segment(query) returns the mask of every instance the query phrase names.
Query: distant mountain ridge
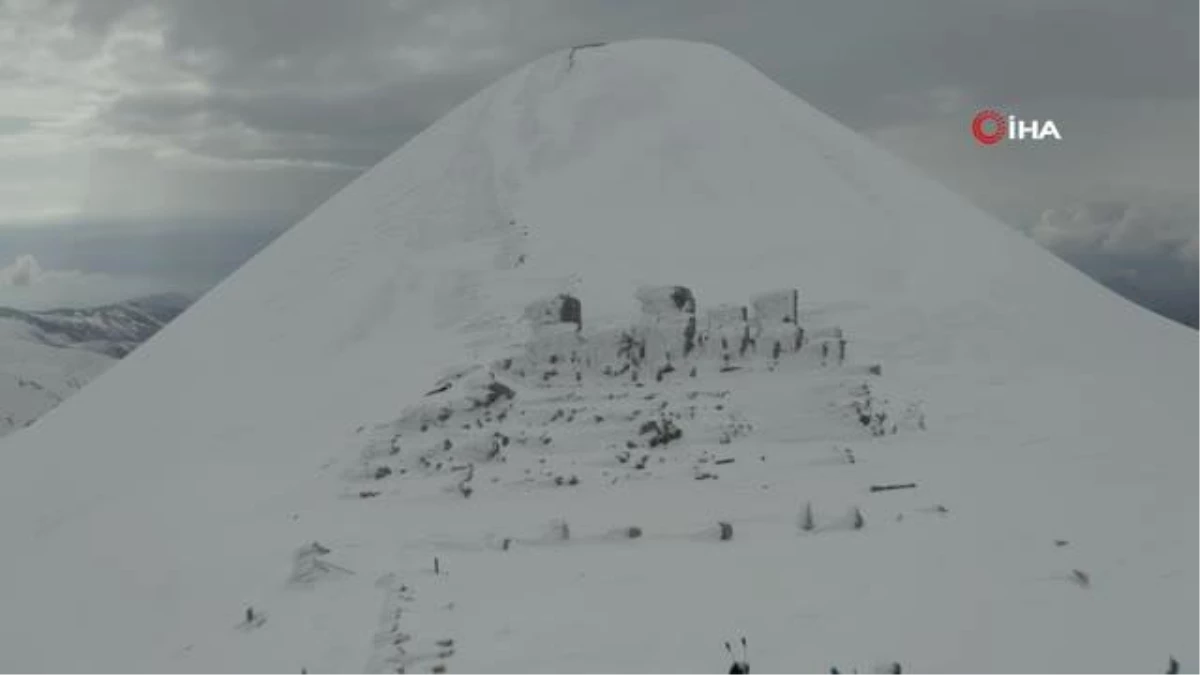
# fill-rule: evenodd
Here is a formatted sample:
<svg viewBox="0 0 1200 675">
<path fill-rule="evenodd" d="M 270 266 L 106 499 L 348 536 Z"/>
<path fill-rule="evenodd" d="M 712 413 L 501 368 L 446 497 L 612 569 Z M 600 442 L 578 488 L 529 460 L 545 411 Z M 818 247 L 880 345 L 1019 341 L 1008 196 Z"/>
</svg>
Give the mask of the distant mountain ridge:
<svg viewBox="0 0 1200 675">
<path fill-rule="evenodd" d="M 122 358 L 181 313 L 193 301 L 187 296 L 176 292 L 141 297 L 126 301 L 88 308 L 66 308 L 32 311 L 0 307 L 0 319 L 9 319 L 24 322 L 34 329 L 31 336 L 46 345 L 57 347 L 77 347 L 116 358 Z"/>
<path fill-rule="evenodd" d="M 152 336 L 191 304 L 191 299 L 183 294 L 170 293 L 146 296 L 101 306 L 85 308 L 64 308 L 34 311 L 0 307 L 0 436 L 30 425 Z"/>
</svg>

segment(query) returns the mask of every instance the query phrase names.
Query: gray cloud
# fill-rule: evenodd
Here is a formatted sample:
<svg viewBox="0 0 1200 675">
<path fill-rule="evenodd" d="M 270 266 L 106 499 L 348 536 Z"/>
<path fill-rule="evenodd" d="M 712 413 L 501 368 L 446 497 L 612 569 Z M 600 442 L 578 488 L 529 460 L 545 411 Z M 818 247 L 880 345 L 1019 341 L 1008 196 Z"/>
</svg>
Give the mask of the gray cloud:
<svg viewBox="0 0 1200 675">
<path fill-rule="evenodd" d="M 0 269 L 0 288 L 7 287 L 27 287 L 48 282 L 59 276 L 74 276 L 77 272 L 45 272 L 35 257 L 29 254 L 21 254 L 10 264 Z"/>
<path fill-rule="evenodd" d="M 0 306 L 24 309 L 44 309 L 64 307 L 94 306 L 156 292 L 164 287 L 161 281 L 134 277 L 127 274 L 116 276 L 100 273 L 66 269 L 45 269 L 34 255 L 22 253 L 8 265 L 0 268 Z"/>
<path fill-rule="evenodd" d="M 223 90 L 190 93 L 172 92 L 146 92 L 124 96 L 105 110 L 100 121 L 115 130 L 162 141 L 198 154 L 226 160 L 271 159 L 367 168 L 403 140 L 418 133 L 458 101 L 464 93 L 480 86 L 475 73 L 449 73 L 434 77 L 419 77 L 406 84 L 392 83 L 376 86 L 347 86 L 336 92 L 315 90 L 270 91 L 265 89 Z"/>
<path fill-rule="evenodd" d="M 28 118 L 21 117 L 0 115 L 0 135 L 21 133 L 27 131 L 33 127 L 33 121 Z"/>
<path fill-rule="evenodd" d="M 113 102 L 101 120 L 114 132 L 156 135 L 192 151 L 231 159 L 228 128 L 239 128 L 257 135 L 262 150 L 245 150 L 245 156 L 275 157 L 293 147 L 297 159 L 359 164 L 374 161 L 496 76 L 547 51 L 590 40 L 659 36 L 709 40 L 730 48 L 803 97 L 852 126 L 866 128 L 919 118 L 945 105 L 948 95 L 962 105 L 1012 103 L 1051 95 L 1068 98 L 1196 98 L 1197 4 L 1184 1 L 1115 2 L 1054 0 L 966 3 L 948 0 L 909 0 L 901 4 L 858 0 L 819 4 L 769 0 L 737 5 L 711 0 L 659 0 L 655 2 L 566 0 L 371 2 L 337 3 L 324 0 L 192 1 L 158 3 L 163 36 L 163 58 L 206 83 L 204 93 L 128 92 Z M 81 30 L 105 34 L 142 3 L 114 1 L 75 4 L 74 20 Z"/>
<path fill-rule="evenodd" d="M 1193 237 L 1188 244 L 1177 252 L 1175 257 L 1189 264 L 1193 267 L 1196 267 L 1198 255 L 1197 248 L 1197 240 Z M 1193 219 L 1192 223 L 1193 225 L 1197 222 Z"/>
<path fill-rule="evenodd" d="M 86 221 L 38 228 L 0 229 L 0 305 L 27 309 L 102 304 L 152 292 L 175 291 L 190 293 L 203 292 L 239 267 L 286 229 L 291 220 L 268 217 L 230 221 L 206 220 L 174 223 L 168 229 L 148 229 L 121 222 Z"/>
<path fill-rule="evenodd" d="M 1111 100 L 1098 102 L 1039 98 L 1025 107 L 1058 120 L 1065 134 L 1062 143 L 979 147 L 968 137 L 960 115 L 933 115 L 920 124 L 870 131 L 875 141 L 915 164 L 1004 221 L 1020 229 L 1070 263 L 1129 299 L 1190 325 L 1196 325 L 1197 267 L 1195 252 L 1198 214 L 1195 146 L 1198 141 L 1196 100 Z"/>
<path fill-rule="evenodd" d="M 943 25 L 945 32 L 926 42 L 927 50 L 908 43 L 903 54 L 907 65 L 938 81 L 955 84 L 1001 102 L 1051 96 L 1069 98 L 1144 98 L 1195 97 L 1196 88 L 1196 4 L 1180 2 L 1099 3 L 1037 3 L 1029 3 L 1014 12 L 1004 3 L 956 3 L 957 11 L 947 11 L 943 18 L 955 17 Z M 948 3 L 938 3 L 941 8 L 949 10 Z"/>
<path fill-rule="evenodd" d="M 1046 211 L 1029 232 L 1035 239 L 1067 261 L 1128 298 L 1194 327 L 1197 323 L 1197 296 L 1200 291 L 1200 276 L 1197 264 L 1197 222 L 1200 217 L 1195 204 L 1151 205 L 1110 200 L 1102 200 Z"/>
<path fill-rule="evenodd" d="M 1171 210 L 1116 201 L 1093 201 L 1067 209 L 1054 209 L 1046 211 L 1030 231 L 1034 238 L 1051 249 L 1069 254 L 1083 252 L 1162 258 L 1174 258 L 1182 262 L 1195 262 L 1197 255 L 1197 212 L 1182 205 Z"/>
</svg>

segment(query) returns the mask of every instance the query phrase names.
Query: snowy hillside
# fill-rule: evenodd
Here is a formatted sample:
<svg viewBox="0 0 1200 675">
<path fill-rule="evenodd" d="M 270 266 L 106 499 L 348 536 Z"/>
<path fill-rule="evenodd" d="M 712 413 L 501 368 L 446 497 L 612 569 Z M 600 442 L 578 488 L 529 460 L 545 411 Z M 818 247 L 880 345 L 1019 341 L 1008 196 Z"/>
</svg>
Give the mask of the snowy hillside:
<svg viewBox="0 0 1200 675">
<path fill-rule="evenodd" d="M 552 54 L 508 76 L 463 104 L 304 219 L 145 345 L 0 452 L 0 670 L 177 671 L 726 672 L 724 643 L 746 635 L 755 672 L 885 669 L 896 661 L 907 671 L 1159 671 L 1171 655 L 1197 670 L 1196 333 L 1128 303 L 781 89 L 742 61 L 713 46 L 641 40 Z"/>
<path fill-rule="evenodd" d="M 186 308 L 189 299 L 173 293 L 145 297 L 93 308 L 28 311 L 0 307 L 0 436 L 28 425 L 64 400 L 152 335 Z"/>
</svg>

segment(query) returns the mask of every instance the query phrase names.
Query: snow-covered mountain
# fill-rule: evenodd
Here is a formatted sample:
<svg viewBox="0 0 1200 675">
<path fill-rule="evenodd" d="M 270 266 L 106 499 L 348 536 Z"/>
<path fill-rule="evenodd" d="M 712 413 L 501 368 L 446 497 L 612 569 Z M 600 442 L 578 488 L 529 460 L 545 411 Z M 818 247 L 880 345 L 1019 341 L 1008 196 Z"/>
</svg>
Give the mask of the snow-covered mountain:
<svg viewBox="0 0 1200 675">
<path fill-rule="evenodd" d="M 27 339 L 52 347 L 74 347 L 121 359 L 185 310 L 192 301 L 188 296 L 176 293 L 164 293 L 96 307 L 30 311 L 0 307 L 0 321 L 27 325 Z"/>
<path fill-rule="evenodd" d="M 91 308 L 29 311 L 0 307 L 0 436 L 29 425 L 146 340 L 186 308 L 190 301 L 185 295 L 162 294 Z"/>
<path fill-rule="evenodd" d="M 729 665 L 722 642 L 746 635 L 756 672 L 871 669 L 898 661 L 908 671 L 1157 671 L 1173 654 L 1187 671 L 1197 669 L 1196 333 L 1127 302 L 801 101 L 720 48 L 672 41 L 638 41 L 557 52 L 513 73 L 473 97 L 317 209 L 121 363 L 8 444 L 0 455 L 0 665 L 4 670 L 111 671 L 550 671 L 723 672 Z"/>
</svg>

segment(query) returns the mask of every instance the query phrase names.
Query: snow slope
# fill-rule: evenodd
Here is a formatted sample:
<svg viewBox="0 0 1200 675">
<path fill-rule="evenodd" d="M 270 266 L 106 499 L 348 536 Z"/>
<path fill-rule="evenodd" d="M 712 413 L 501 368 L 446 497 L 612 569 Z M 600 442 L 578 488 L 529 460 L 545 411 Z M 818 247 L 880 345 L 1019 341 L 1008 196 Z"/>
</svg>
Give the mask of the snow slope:
<svg viewBox="0 0 1200 675">
<path fill-rule="evenodd" d="M 551 54 L 485 89 L 321 206 L 133 354 L 6 446 L 0 462 L 0 669 L 40 671 L 425 671 L 440 662 L 453 671 L 723 672 L 729 665 L 721 642 L 746 634 L 756 672 L 851 670 L 899 660 L 908 671 L 1157 671 L 1172 653 L 1193 673 L 1197 667 L 1196 334 L 1123 300 L 786 92 L 718 47 L 667 41 L 639 41 Z M 611 375 L 619 332 L 674 340 L 681 317 L 641 317 L 638 289 L 679 284 L 694 291 L 698 314 L 772 290 L 798 288 L 805 346 L 776 358 L 766 346 L 789 326 L 763 326 L 763 341 L 724 373 L 719 324 L 698 321 L 709 339 L 673 374 Z M 583 331 L 528 324 L 525 306 L 563 292 L 582 301 Z M 869 396 L 903 424 L 876 437 L 849 412 Z M 672 414 L 684 437 L 650 449 L 641 420 Z M 846 363 L 822 362 L 819 350 L 841 333 L 850 341 Z M 910 482 L 918 488 L 870 493 L 870 484 Z M 800 528 L 805 503 L 813 504 L 813 530 Z M 566 360 L 575 348 L 593 360 L 584 367 Z M 735 536 L 722 542 L 718 522 L 731 524 Z"/>
<path fill-rule="evenodd" d="M 23 321 L 0 317 L 0 437 L 29 425 L 102 372 L 115 362 L 113 358 L 86 350 L 57 347 L 44 344 L 34 335 L 35 329 Z"/>
</svg>

